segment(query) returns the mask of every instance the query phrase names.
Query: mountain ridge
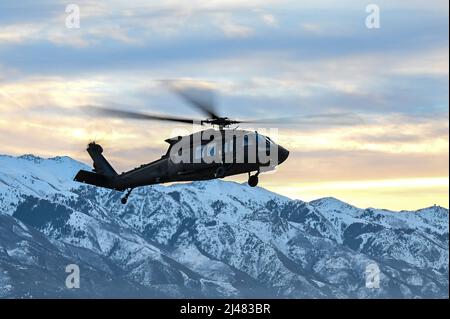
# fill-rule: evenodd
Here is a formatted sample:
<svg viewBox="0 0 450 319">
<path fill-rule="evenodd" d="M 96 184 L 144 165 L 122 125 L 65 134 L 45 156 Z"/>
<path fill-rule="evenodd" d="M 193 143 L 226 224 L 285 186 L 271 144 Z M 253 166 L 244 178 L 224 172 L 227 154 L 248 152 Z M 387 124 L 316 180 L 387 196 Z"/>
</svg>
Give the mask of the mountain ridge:
<svg viewBox="0 0 450 319">
<path fill-rule="evenodd" d="M 89 171 L 92 170 L 90 166 L 83 162 L 77 160 L 67 155 L 48 157 L 37 156 L 28 152 L 27 154 L 19 155 L 17 156 L 5 154 L 0 154 L 0 160 L 3 158 L 17 159 L 21 159 L 33 162 L 51 161 L 55 161 L 60 162 L 64 160 L 75 164 L 75 165 L 80 167 L 80 169 L 84 169 Z M 356 206 L 339 199 L 332 196 L 327 196 L 319 198 L 307 202 L 311 204 L 319 203 L 325 201 L 331 201 L 347 205 L 354 208 L 359 209 L 364 209 Z M 447 209 L 446 207 L 438 205 L 432 205 L 424 207 L 413 210 L 399 210 L 385 209 L 392 212 L 416 212 L 437 207 Z M 162 184 L 157 186 L 170 187 L 175 185 L 192 184 L 201 183 L 206 181 L 196 181 L 192 182 L 184 183 Z M 288 197 L 288 196 L 273 192 L 257 185 L 256 189 L 262 189 L 267 192 L 281 196 L 291 200 L 298 200 L 304 202 L 300 199 L 293 199 Z M 245 182 L 240 183 L 232 181 L 225 181 L 228 183 L 232 183 L 240 185 L 247 185 L 247 183 Z M 370 207 L 364 208 L 367 209 L 380 209 L 382 208 Z M 214 181 L 222 181 L 220 180 L 211 180 Z"/>
</svg>

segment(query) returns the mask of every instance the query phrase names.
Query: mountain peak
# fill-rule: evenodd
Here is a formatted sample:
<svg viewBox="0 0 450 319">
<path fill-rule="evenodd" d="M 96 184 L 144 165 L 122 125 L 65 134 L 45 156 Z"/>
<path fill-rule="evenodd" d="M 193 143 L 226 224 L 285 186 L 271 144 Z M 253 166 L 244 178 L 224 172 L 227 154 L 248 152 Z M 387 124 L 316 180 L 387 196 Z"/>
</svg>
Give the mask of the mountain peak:
<svg viewBox="0 0 450 319">
<path fill-rule="evenodd" d="M 325 197 L 311 201 L 310 200 L 309 204 L 316 207 L 319 207 L 338 210 L 344 208 L 359 209 L 354 206 L 340 200 L 334 197 L 328 196 L 330 197 Z"/>
<path fill-rule="evenodd" d="M 42 157 L 36 156 L 32 154 L 25 154 L 23 155 L 17 157 L 17 158 L 26 160 L 36 162 L 38 163 L 42 161 L 43 159 Z"/>
<path fill-rule="evenodd" d="M 416 211 L 415 212 L 419 214 L 433 214 L 433 215 L 442 217 L 448 219 L 449 214 L 449 210 L 446 208 L 439 205 L 434 205 L 432 206 L 420 209 Z"/>
<path fill-rule="evenodd" d="M 330 196 L 325 196 L 327 197 L 324 197 L 311 201 L 311 203 L 328 202 L 332 202 L 345 203 L 340 200 L 334 197 Z"/>
<path fill-rule="evenodd" d="M 41 164 L 46 163 L 50 164 L 52 163 L 56 163 L 64 165 L 76 166 L 85 169 L 89 169 L 89 167 L 85 164 L 68 156 L 58 156 L 50 157 L 46 158 L 29 153 L 25 154 L 19 156 L 5 155 L 0 154 L 0 158 L 2 158 L 7 161 L 13 166 L 14 160 L 18 160 L 17 159 L 25 161 L 30 162 L 30 164 Z"/>
<path fill-rule="evenodd" d="M 74 159 L 68 156 L 54 156 L 56 157 L 51 157 L 47 159 L 49 160 L 61 163 L 64 162 L 79 162 Z"/>
</svg>

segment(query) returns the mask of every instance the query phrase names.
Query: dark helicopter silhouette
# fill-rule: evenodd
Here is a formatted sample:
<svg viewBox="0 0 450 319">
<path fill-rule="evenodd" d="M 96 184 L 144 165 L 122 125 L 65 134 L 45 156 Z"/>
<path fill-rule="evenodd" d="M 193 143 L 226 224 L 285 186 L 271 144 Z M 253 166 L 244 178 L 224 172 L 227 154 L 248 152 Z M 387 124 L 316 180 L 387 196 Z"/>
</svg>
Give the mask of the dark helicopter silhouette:
<svg viewBox="0 0 450 319">
<path fill-rule="evenodd" d="M 261 171 L 273 170 L 276 166 L 284 162 L 289 157 L 289 151 L 283 147 L 274 143 L 270 137 L 262 135 L 256 131 L 250 131 L 228 128 L 232 125 L 243 123 L 255 123 L 284 122 L 288 119 L 249 121 L 232 120 L 218 115 L 211 102 L 195 95 L 200 91 L 177 90 L 178 94 L 191 104 L 206 114 L 208 118 L 201 120 L 169 116 L 153 115 L 143 113 L 93 106 L 89 109 L 104 116 L 143 120 L 152 120 L 167 121 L 188 124 L 211 125 L 219 128 L 207 129 L 189 135 L 173 137 L 165 140 L 169 145 L 167 152 L 159 159 L 126 172 L 118 174 L 102 154 L 104 149 L 98 144 L 94 142 L 89 143 L 87 151 L 92 159 L 94 168 L 92 172 L 80 170 L 75 177 L 75 181 L 119 191 L 127 191 L 121 202 L 125 204 L 132 190 L 137 187 L 162 183 L 205 180 L 225 177 L 244 173 L 248 174 L 248 184 L 254 188 L 258 183 L 258 177 Z M 310 119 L 321 119 L 330 115 L 312 115 Z"/>
</svg>

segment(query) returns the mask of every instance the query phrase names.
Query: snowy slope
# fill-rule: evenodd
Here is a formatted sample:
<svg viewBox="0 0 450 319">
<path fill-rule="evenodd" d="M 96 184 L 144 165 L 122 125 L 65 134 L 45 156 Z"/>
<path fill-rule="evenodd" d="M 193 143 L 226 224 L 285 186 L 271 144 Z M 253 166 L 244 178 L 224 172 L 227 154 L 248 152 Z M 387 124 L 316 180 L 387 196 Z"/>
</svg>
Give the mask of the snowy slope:
<svg viewBox="0 0 450 319">
<path fill-rule="evenodd" d="M 6 217 L 32 227 L 51 242 L 80 248 L 114 266 L 116 270 L 111 275 L 130 287 L 127 291 L 132 294 L 137 284 L 140 292 L 164 296 L 243 297 L 345 298 L 351 297 L 402 298 L 424 297 L 448 298 L 448 210 L 440 207 L 432 207 L 412 212 L 398 212 L 376 209 L 360 209 L 333 198 L 325 198 L 309 202 L 289 199 L 258 187 L 252 188 L 244 184 L 216 180 L 166 186 L 160 185 L 140 188 L 134 191 L 127 205 L 120 204 L 120 193 L 79 184 L 71 181 L 77 171 L 87 166 L 66 157 L 44 159 L 29 155 L 21 157 L 0 156 L 0 210 Z M 365 288 L 365 267 L 371 263 L 377 263 L 381 270 L 381 288 L 376 290 Z M 13 296 L 16 282 L 0 277 L 0 291 L 6 296 Z M 9 222 L 8 226 L 1 225 L 13 232 L 19 228 Z M 42 275 L 27 269 L 24 273 L 37 277 Z M 0 237 L 0 247 L 8 240 L 4 237 Z M 48 295 L 56 294 L 54 287 L 48 291 Z M 22 248 L 18 247 L 14 249 L 19 256 Z M 89 296 L 92 292 L 84 290 L 84 295 Z M 0 274 L 3 266 L 0 258 Z"/>
<path fill-rule="evenodd" d="M 70 190 L 79 186 L 72 180 L 78 170 L 83 169 L 89 169 L 85 164 L 75 161 L 68 157 L 56 157 L 48 159 L 40 158 L 29 154 L 18 157 L 4 155 L 0 155 L 0 209 L 5 213 L 11 213 L 23 195 L 28 195 L 40 197 L 44 197 L 56 194 L 62 194 L 67 196 L 71 194 Z"/>
</svg>

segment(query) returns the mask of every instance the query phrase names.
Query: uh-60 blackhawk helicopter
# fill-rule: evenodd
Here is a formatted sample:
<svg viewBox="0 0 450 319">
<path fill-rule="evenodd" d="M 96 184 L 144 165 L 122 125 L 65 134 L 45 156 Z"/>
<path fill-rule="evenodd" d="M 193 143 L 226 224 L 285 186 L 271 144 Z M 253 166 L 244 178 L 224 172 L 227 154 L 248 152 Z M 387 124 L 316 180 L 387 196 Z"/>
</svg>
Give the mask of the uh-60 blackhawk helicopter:
<svg viewBox="0 0 450 319">
<path fill-rule="evenodd" d="M 202 130 L 189 135 L 173 137 L 165 140 L 169 145 L 167 152 L 158 159 L 126 172 L 118 174 L 102 154 L 104 149 L 98 144 L 94 142 L 89 143 L 87 151 L 92 159 L 94 168 L 92 172 L 80 170 L 73 180 L 80 182 L 119 191 L 127 191 L 121 202 L 125 205 L 132 190 L 137 187 L 162 183 L 206 180 L 248 173 L 248 184 L 254 188 L 258 183 L 258 177 L 261 171 L 272 170 L 288 158 L 289 151 L 276 143 L 269 137 L 254 131 L 241 130 L 228 127 L 241 123 L 267 123 L 272 122 L 267 120 L 255 121 L 238 121 L 217 115 L 212 104 L 185 91 L 180 90 L 176 92 L 191 104 L 205 113 L 209 117 L 204 120 L 167 116 L 155 115 L 101 107 L 89 107 L 97 113 L 104 116 L 142 120 L 154 120 L 175 122 L 189 124 L 212 125 L 213 129 Z M 308 116 L 319 119 L 324 115 Z"/>
</svg>

